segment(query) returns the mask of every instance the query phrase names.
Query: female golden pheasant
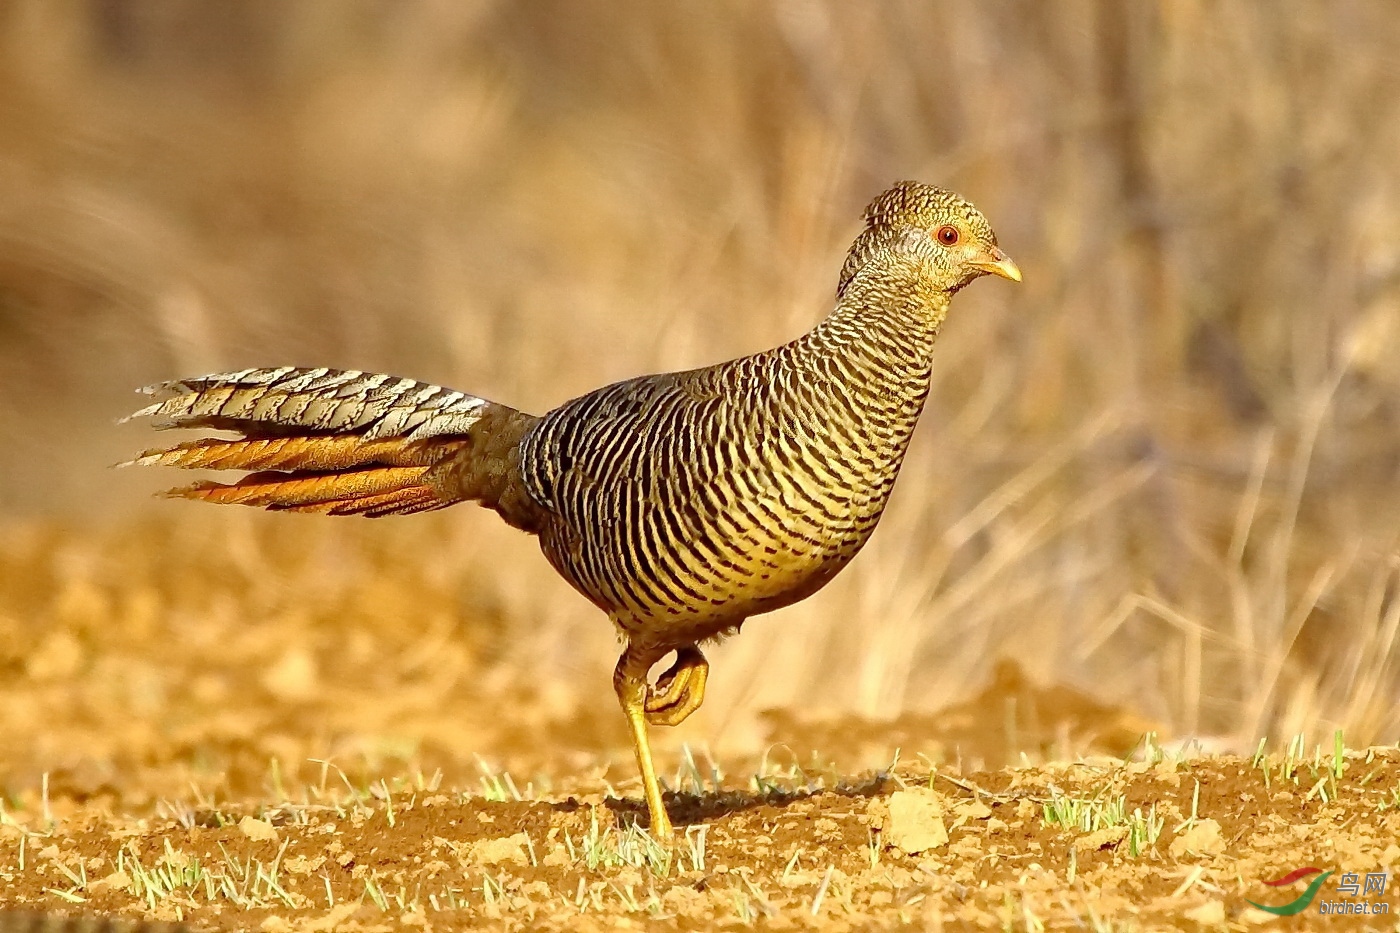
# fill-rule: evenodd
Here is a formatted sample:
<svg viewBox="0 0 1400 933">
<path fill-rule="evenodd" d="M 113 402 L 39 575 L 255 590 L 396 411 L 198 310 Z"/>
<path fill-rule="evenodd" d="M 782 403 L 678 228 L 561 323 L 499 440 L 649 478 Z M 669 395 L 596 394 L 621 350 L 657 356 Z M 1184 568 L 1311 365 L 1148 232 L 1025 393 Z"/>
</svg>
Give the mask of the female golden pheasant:
<svg viewBox="0 0 1400 933">
<path fill-rule="evenodd" d="M 808 333 L 772 350 L 691 371 L 639 377 L 600 388 L 538 417 L 465 393 L 391 376 L 315 368 L 250 369 L 165 383 L 148 389 L 161 399 L 133 416 L 153 416 L 157 426 L 233 431 L 237 439 L 205 437 L 143 454 L 133 463 L 253 471 L 229 486 L 208 481 L 171 491 L 171 495 L 280 510 L 371 516 L 406 514 L 473 500 L 498 512 L 510 525 L 539 536 L 544 555 L 561 575 L 614 621 L 625 645 L 613 683 L 630 726 L 654 834 L 668 838 L 672 832 L 650 755 L 646 724 L 675 725 L 701 706 L 708 667 L 698 644 L 737 630 L 746 618 L 803 600 L 829 582 L 869 538 L 886 504 L 929 389 L 933 347 L 953 294 L 984 273 L 1021 280 L 981 212 L 949 190 L 903 181 L 875 198 L 841 271 L 835 309 Z M 650 669 L 673 650 L 677 659 L 652 687 Z"/>
</svg>

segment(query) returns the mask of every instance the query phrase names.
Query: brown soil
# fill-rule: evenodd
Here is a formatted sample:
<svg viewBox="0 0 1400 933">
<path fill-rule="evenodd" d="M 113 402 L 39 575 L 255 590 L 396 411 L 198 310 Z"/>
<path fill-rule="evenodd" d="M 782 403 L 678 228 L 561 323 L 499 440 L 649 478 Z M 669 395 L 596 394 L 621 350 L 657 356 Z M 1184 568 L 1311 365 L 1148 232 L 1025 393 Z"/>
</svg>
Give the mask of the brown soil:
<svg viewBox="0 0 1400 933">
<path fill-rule="evenodd" d="M 1140 718 L 1067 687 L 1035 685 L 1015 664 L 1000 663 L 983 690 L 936 713 L 911 712 L 885 722 L 791 710 L 768 710 L 712 757 L 683 744 L 709 737 L 707 714 L 656 736 L 681 838 L 667 851 L 634 828 L 644 814 L 622 723 L 606 684 L 605 658 L 577 692 L 507 650 L 523 633 L 426 559 L 402 560 L 392 537 L 317 559 L 318 538 L 260 539 L 243 559 L 236 537 L 210 543 L 152 525 L 97 538 L 37 527 L 8 529 L 0 565 L 0 908 L 183 921 L 206 930 L 715 929 L 1317 929 L 1320 924 L 1394 930 L 1391 917 L 1274 917 L 1246 903 L 1285 904 L 1307 885 L 1263 885 L 1303 865 L 1337 870 L 1318 900 L 1341 901 L 1340 872 L 1390 872 L 1400 860 L 1400 752 L 1303 748 L 1261 761 L 1164 753 Z M 1392 875 L 1384 897 L 1352 898 L 1394 904 L 1400 880 Z"/>
<path fill-rule="evenodd" d="M 1270 889 L 1261 883 L 1305 864 L 1365 873 L 1392 869 L 1400 860 L 1400 753 L 1380 751 L 1348 756 L 1337 779 L 1330 758 L 1287 766 L 1230 757 L 1131 763 L 1105 761 L 962 775 L 904 768 L 836 783 L 787 775 L 758 791 L 735 783 L 670 798 L 682 837 L 668 854 L 628 828 L 641 812 L 637 801 L 597 792 L 503 801 L 394 779 L 353 790 L 334 772 L 295 793 L 298 802 L 180 800 L 134 811 L 103 800 L 41 799 L 32 791 L 20 795 L 0 832 L 0 875 L 4 905 L 72 910 L 81 897 L 81 911 L 189 920 L 200 928 L 231 930 L 673 929 L 985 929 L 1317 928 L 1320 921 L 1366 928 L 1366 918 L 1319 917 L 1316 906 L 1292 920 L 1276 919 L 1245 902 L 1286 903 L 1304 886 Z M 1153 814 L 1162 827 L 1155 841 L 1121 823 L 1092 830 L 1045 823 L 1046 806 L 1064 798 L 1108 803 L 1121 797 L 1129 814 Z M 1320 899 L 1336 901 L 1335 878 Z"/>
</svg>

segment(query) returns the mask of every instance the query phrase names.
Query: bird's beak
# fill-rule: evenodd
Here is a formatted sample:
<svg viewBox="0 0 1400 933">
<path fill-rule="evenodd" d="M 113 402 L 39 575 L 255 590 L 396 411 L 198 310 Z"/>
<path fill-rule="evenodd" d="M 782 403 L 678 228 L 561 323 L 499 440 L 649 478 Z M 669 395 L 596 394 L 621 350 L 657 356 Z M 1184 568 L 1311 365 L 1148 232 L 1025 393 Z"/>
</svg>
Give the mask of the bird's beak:
<svg viewBox="0 0 1400 933">
<path fill-rule="evenodd" d="M 1015 282 L 1020 282 L 1022 278 L 1021 271 L 1014 261 L 998 247 L 992 245 L 983 256 L 969 262 L 971 266 L 983 272 L 997 275 Z"/>
</svg>

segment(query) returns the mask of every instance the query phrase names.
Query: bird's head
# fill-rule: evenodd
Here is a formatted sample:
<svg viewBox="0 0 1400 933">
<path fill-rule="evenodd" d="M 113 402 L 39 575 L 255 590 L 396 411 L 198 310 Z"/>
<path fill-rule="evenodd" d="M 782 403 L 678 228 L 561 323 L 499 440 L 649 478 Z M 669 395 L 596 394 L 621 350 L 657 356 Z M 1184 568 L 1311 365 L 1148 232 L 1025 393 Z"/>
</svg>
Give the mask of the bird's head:
<svg viewBox="0 0 1400 933">
<path fill-rule="evenodd" d="M 954 292 L 981 275 L 993 274 L 1018 282 L 1022 279 L 1018 266 L 998 247 L 996 236 L 986 218 L 968 201 L 948 190 L 916 182 L 901 181 L 875 198 L 865 210 L 865 228 L 852 245 L 843 268 L 837 293 L 840 297 L 852 277 L 872 258 L 887 251 L 913 253 L 923 263 L 936 290 Z"/>
</svg>

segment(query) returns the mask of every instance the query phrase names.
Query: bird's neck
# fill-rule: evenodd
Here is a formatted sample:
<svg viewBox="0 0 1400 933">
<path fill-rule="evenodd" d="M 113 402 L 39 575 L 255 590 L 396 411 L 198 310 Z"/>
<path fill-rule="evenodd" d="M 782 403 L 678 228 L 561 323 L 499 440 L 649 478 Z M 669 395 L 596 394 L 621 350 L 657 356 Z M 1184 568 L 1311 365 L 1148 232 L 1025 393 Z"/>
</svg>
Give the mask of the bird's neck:
<svg viewBox="0 0 1400 933">
<path fill-rule="evenodd" d="M 912 264 L 892 263 L 880 267 L 862 269 L 847 285 L 832 313 L 804 336 L 790 344 L 790 363 L 818 381 L 830 381 L 856 403 L 906 408 L 913 402 L 915 418 L 927 392 L 934 346 L 949 305 L 949 293 L 936 289 Z"/>
</svg>

